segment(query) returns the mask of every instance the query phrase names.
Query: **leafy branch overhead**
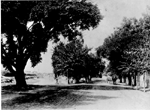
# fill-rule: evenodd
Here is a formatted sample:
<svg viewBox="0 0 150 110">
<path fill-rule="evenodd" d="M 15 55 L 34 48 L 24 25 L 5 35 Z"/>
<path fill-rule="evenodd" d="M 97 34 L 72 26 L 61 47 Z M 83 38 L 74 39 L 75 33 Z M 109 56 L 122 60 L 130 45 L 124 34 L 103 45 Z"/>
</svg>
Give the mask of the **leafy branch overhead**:
<svg viewBox="0 0 150 110">
<path fill-rule="evenodd" d="M 26 55 L 26 56 L 30 56 L 32 62 L 35 62 L 41 59 L 39 54 L 41 52 L 46 52 L 47 43 L 50 39 L 54 39 L 55 43 L 56 42 L 60 39 L 58 37 L 61 33 L 65 38 L 66 36 L 70 40 L 77 36 L 81 34 L 79 30 L 79 29 L 83 30 L 88 29 L 91 27 L 95 28 L 98 24 L 100 20 L 102 17 L 97 7 L 91 4 L 92 3 L 73 1 L 74 2 L 70 2 L 67 0 L 62 0 L 60 3 L 60 0 L 49 0 L 51 1 L 37 2 L 33 1 L 23 2 L 2 2 L 2 33 L 5 33 L 5 37 L 11 41 L 9 41 L 12 48 L 12 44 L 13 45 L 22 49 L 22 53 Z M 33 24 L 29 27 L 26 26 L 29 21 Z M 14 43 L 14 39 L 17 39 L 16 43 Z M 34 66 L 37 64 L 35 63 L 32 65 Z M 15 48 L 13 49 L 17 49 L 19 48 Z"/>
<path fill-rule="evenodd" d="M 81 31 L 84 30 L 97 27 L 102 17 L 97 6 L 85 0 L 49 0 L 47 1 L 2 1 L 1 4 L 1 16 L 2 14 L 1 21 L 1 30 L 2 36 L 1 40 L 2 52 L 2 63 L 4 67 L 13 73 L 15 73 L 18 71 L 23 71 L 28 60 L 30 59 L 33 67 L 37 65 L 42 60 L 41 56 L 41 52 L 46 52 L 48 43 L 49 40 L 53 40 L 54 42 L 58 42 L 59 40 L 59 36 L 61 35 L 66 38 L 70 41 L 74 39 L 77 36 L 82 36 L 82 35 Z"/>
</svg>

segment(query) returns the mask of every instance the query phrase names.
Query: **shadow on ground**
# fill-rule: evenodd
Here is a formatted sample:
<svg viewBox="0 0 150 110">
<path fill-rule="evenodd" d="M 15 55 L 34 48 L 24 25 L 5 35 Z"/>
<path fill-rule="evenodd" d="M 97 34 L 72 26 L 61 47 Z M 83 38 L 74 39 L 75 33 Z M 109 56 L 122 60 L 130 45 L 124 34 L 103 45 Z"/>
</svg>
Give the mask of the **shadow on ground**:
<svg viewBox="0 0 150 110">
<path fill-rule="evenodd" d="M 98 95 L 95 95 L 91 94 L 90 90 L 116 90 L 129 89 L 131 88 L 127 88 L 115 86 L 108 86 L 89 84 L 80 84 L 78 85 L 65 85 L 67 86 L 59 85 L 47 85 L 43 86 L 37 85 L 30 85 L 28 86 L 28 90 L 24 91 L 18 91 L 15 87 L 15 85 L 3 86 L 2 89 L 2 109 L 22 109 L 35 108 L 50 108 L 54 109 L 61 108 L 68 108 L 74 106 L 82 105 L 86 105 L 92 103 L 97 100 L 106 100 L 114 98 L 118 98 L 116 97 L 103 96 L 96 94 Z"/>
<path fill-rule="evenodd" d="M 138 88 L 137 90 L 144 92 L 144 88 L 140 87 L 142 88 Z M 149 92 L 150 90 L 150 88 L 145 88 L 145 92 Z"/>
</svg>

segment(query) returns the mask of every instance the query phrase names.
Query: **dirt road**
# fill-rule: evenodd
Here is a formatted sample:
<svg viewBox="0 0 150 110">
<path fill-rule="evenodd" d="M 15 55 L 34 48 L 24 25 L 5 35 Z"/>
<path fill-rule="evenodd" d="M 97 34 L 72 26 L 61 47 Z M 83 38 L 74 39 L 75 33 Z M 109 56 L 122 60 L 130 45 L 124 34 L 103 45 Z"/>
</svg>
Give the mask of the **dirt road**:
<svg viewBox="0 0 150 110">
<path fill-rule="evenodd" d="M 27 91 L 15 91 L 14 86 L 8 86 L 2 87 L 2 110 L 51 110 L 55 109 L 62 110 L 62 109 L 67 110 L 75 110 L 73 109 L 80 110 L 131 110 L 150 110 L 150 93 L 148 92 L 145 93 L 137 90 L 134 90 L 129 87 L 117 85 L 114 86 L 110 84 L 106 84 L 106 83 L 100 80 L 99 80 L 89 84 L 68 85 L 30 85 L 30 89 Z"/>
</svg>

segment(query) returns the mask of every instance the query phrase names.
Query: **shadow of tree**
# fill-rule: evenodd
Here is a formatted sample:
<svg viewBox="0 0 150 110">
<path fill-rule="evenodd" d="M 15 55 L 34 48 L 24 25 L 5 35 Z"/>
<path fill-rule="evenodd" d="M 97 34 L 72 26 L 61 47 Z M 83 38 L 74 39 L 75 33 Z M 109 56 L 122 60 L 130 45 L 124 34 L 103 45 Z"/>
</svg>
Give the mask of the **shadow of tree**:
<svg viewBox="0 0 150 110">
<path fill-rule="evenodd" d="M 22 109 L 35 108 L 44 108 L 48 109 L 50 108 L 54 109 L 61 108 L 69 108 L 73 106 L 83 105 L 87 105 L 88 104 L 93 103 L 98 100 L 108 100 L 113 98 L 117 98 L 118 97 L 103 96 L 99 94 L 92 94 L 90 90 L 108 90 L 106 91 L 115 90 L 122 90 L 126 89 L 130 90 L 133 88 L 123 86 L 113 85 L 102 85 L 103 80 L 95 80 L 87 84 L 83 83 L 78 84 L 62 85 L 28 85 L 28 89 L 20 91 L 17 89 L 15 85 L 12 85 L 2 86 L 2 108 L 14 110 L 19 109 L 24 110 Z M 96 85 L 96 83 L 101 83 L 101 85 Z"/>
<path fill-rule="evenodd" d="M 142 88 L 138 88 L 137 90 L 144 92 L 144 88 L 140 87 Z M 150 90 L 150 88 L 145 88 L 145 92 L 149 92 Z"/>
<path fill-rule="evenodd" d="M 14 97 L 4 101 L 2 101 L 2 108 L 4 108 L 9 109 L 7 108 L 16 109 L 26 109 L 31 107 L 44 108 L 46 107 L 54 109 L 61 108 L 68 108 L 74 106 L 82 105 L 86 105 L 92 103 L 93 103 L 97 100 L 106 100 L 113 98 L 117 98 L 115 97 L 103 96 L 96 94 L 98 95 L 93 95 L 89 90 L 104 89 L 103 87 L 90 85 L 80 85 L 62 86 L 49 86 L 47 85 L 43 86 L 33 85 L 29 85 L 29 89 L 25 91 L 19 91 L 15 90 L 15 86 L 10 86 L 2 87 L 2 96 L 10 93 L 13 94 L 17 94 L 16 97 Z M 11 95 L 10 96 L 11 98 Z"/>
</svg>

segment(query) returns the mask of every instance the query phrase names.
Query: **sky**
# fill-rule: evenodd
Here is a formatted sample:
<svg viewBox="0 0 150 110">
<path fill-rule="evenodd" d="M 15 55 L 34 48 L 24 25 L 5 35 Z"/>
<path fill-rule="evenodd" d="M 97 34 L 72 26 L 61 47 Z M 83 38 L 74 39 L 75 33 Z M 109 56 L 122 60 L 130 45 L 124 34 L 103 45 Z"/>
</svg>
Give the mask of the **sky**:
<svg viewBox="0 0 150 110">
<path fill-rule="evenodd" d="M 88 0 L 90 1 L 94 4 L 97 4 L 98 8 L 99 8 L 101 13 L 104 17 L 97 28 L 89 31 L 84 31 L 83 33 L 83 37 L 86 45 L 89 47 L 95 48 L 103 44 L 104 39 L 110 35 L 114 30 L 114 28 L 120 26 L 122 21 L 124 17 L 131 18 L 136 17 L 134 18 L 140 19 L 138 18 L 142 17 L 142 14 L 147 12 L 147 8 L 148 4 L 150 7 L 150 0 Z M 51 63 L 52 63 L 51 58 L 53 47 L 52 49 L 53 45 L 50 41 L 49 44 L 47 51 L 48 50 L 45 54 L 42 54 L 42 58 L 43 58 L 42 62 L 37 65 L 37 66 L 33 68 L 32 69 L 31 64 L 29 60 L 26 66 L 25 71 L 35 71 L 48 73 L 52 73 L 53 71 L 53 69 Z"/>
</svg>

